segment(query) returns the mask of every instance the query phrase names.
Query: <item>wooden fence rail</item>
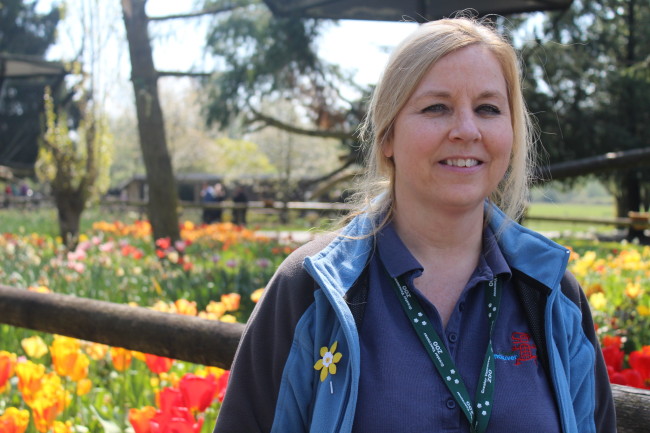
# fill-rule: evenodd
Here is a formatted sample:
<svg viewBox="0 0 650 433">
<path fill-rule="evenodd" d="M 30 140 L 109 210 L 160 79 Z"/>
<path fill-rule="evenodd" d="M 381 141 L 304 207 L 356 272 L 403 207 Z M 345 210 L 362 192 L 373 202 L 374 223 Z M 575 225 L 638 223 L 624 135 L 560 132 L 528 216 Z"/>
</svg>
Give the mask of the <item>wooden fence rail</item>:
<svg viewBox="0 0 650 433">
<path fill-rule="evenodd" d="M 211 365 L 226 369 L 230 368 L 244 325 L 236 323 L 226 323 L 189 316 L 160 312 L 144 308 L 53 293 L 39 293 L 13 287 L 0 285 L 0 323 L 48 333 L 64 335 L 80 339 L 124 348 L 204 365 Z M 650 391 L 613 384 L 613 391 L 616 407 L 619 433 L 636 433 L 647 432 L 650 425 Z"/>
<path fill-rule="evenodd" d="M 0 285 L 0 323 L 55 334 L 64 335 L 80 339 L 205 365 L 210 365 L 228 369 L 231 365 L 244 325 L 237 323 L 228 323 L 204 319 L 192 316 L 166 313 L 144 308 L 53 293 L 38 293 L 23 289 Z"/>
</svg>

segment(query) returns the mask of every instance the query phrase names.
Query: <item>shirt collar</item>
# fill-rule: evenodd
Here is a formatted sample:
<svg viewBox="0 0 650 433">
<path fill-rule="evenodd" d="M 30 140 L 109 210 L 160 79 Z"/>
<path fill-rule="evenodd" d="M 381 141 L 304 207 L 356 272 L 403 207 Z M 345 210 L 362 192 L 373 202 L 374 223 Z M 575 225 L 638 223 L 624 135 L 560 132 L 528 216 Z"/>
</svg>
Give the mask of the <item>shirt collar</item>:
<svg viewBox="0 0 650 433">
<path fill-rule="evenodd" d="M 392 278 L 398 277 L 407 274 L 412 274 L 413 279 L 418 276 L 424 271 L 422 266 L 406 247 L 397 233 L 393 223 L 389 222 L 377 235 L 377 250 L 381 261 Z M 511 276 L 512 272 L 498 245 L 496 237 L 492 229 L 487 225 L 483 232 L 482 250 L 478 265 L 472 278 L 491 279 L 498 275 L 502 275 L 508 280 Z"/>
</svg>

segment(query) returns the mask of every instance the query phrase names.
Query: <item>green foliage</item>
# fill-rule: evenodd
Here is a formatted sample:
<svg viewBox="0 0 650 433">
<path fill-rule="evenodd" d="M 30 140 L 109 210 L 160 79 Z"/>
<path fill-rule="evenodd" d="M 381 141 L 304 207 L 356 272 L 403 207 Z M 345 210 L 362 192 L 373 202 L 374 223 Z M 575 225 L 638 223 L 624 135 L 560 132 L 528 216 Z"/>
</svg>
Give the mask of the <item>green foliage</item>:
<svg viewBox="0 0 650 433">
<path fill-rule="evenodd" d="M 216 148 L 217 160 L 213 166 L 214 172 L 223 173 L 227 179 L 236 179 L 243 176 L 274 173 L 275 169 L 267 157 L 260 150 L 258 145 L 254 142 L 243 140 L 238 140 L 227 138 L 221 138 L 216 140 Z"/>
<path fill-rule="evenodd" d="M 90 200 L 98 200 L 109 187 L 109 170 L 112 158 L 113 141 L 106 119 L 96 115 L 91 110 L 87 110 L 83 119 L 74 134 L 69 131 L 66 113 L 60 110 L 56 112 L 51 92 L 47 88 L 45 96 L 46 129 L 35 168 L 39 180 L 49 183 L 55 192 L 68 192 L 77 194 Z"/>
<path fill-rule="evenodd" d="M 650 11 L 647 1 L 623 0 L 608 0 L 592 1 L 576 0 L 568 11 L 548 15 L 534 43 L 527 43 L 522 50 L 528 70 L 526 86 L 526 97 L 530 110 L 536 115 L 542 132 L 541 140 L 551 163 L 643 147 L 647 145 L 647 139 L 650 135 L 650 82 L 647 76 L 647 63 L 650 56 Z M 599 173 L 599 179 L 609 186 L 622 199 L 625 187 L 621 185 L 622 173 Z M 650 179 L 644 171 L 638 171 L 630 176 L 646 185 Z"/>
<path fill-rule="evenodd" d="M 36 10 L 38 1 L 28 2 L 21 0 L 1 0 L 0 5 L 0 52 L 6 53 L 42 56 L 48 48 L 54 41 L 56 27 L 60 18 L 60 11 L 55 5 L 47 14 L 39 14 Z"/>
<path fill-rule="evenodd" d="M 208 90 L 210 100 L 207 106 L 207 121 L 225 127 L 242 115 L 246 115 L 246 123 L 261 121 L 251 108 L 258 110 L 263 101 L 277 102 L 289 99 L 294 105 L 304 107 L 304 114 L 321 129 L 344 128 L 352 132 L 361 118 L 356 110 L 351 109 L 351 104 L 340 97 L 339 90 L 342 85 L 350 85 L 350 80 L 344 77 L 336 66 L 328 64 L 316 55 L 316 43 L 323 27 L 323 21 L 293 17 L 275 17 L 260 0 L 251 0 L 243 6 L 215 19 L 207 39 L 207 49 L 223 66 L 204 84 Z M 207 0 L 206 5 L 231 4 L 221 0 Z"/>
</svg>

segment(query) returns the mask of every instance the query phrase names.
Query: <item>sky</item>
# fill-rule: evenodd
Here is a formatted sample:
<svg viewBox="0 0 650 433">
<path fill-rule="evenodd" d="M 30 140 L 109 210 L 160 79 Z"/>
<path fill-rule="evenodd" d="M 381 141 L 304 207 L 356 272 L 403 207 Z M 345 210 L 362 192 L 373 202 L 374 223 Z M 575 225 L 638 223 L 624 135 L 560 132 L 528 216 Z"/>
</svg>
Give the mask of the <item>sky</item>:
<svg viewBox="0 0 650 433">
<path fill-rule="evenodd" d="M 106 30 L 98 39 L 97 45 L 108 53 L 97 67 L 99 74 L 96 85 L 107 90 L 109 97 L 107 103 L 119 106 L 132 101 L 130 82 L 130 65 L 119 1 L 67 0 L 67 18 L 59 32 L 59 43 L 48 52 L 47 58 L 51 60 L 71 60 L 79 49 L 81 41 L 83 8 L 88 6 L 103 8 L 96 23 Z M 387 60 L 389 50 L 416 28 L 415 23 L 340 20 L 337 24 L 330 25 L 319 43 L 319 54 L 325 59 L 354 74 L 356 81 L 361 84 L 375 84 Z M 205 28 L 209 22 L 209 17 L 149 23 L 149 30 L 152 41 L 155 67 L 162 71 L 212 71 L 211 59 L 204 57 L 202 51 L 205 38 Z M 147 0 L 147 12 L 148 16 L 159 16 L 193 11 L 195 0 Z M 176 87 L 182 90 L 183 80 L 176 78 L 161 80 L 161 87 Z M 38 5 L 43 11 L 61 0 L 39 0 Z"/>
</svg>

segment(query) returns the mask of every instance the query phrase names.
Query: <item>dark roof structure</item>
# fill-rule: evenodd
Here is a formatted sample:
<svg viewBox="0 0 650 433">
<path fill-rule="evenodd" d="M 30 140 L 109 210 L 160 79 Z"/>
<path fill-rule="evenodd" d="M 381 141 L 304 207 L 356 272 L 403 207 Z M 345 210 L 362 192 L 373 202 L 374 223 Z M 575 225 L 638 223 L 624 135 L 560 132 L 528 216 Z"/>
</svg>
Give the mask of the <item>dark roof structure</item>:
<svg viewBox="0 0 650 433">
<path fill-rule="evenodd" d="M 41 133 L 41 114 L 43 110 L 43 92 L 46 85 L 56 89 L 62 82 L 68 73 L 65 63 L 46 61 L 40 57 L 34 56 L 0 53 L 0 165 L 11 167 L 15 175 L 19 172 L 29 175 L 32 171 L 38 152 L 38 139 Z"/>
<path fill-rule="evenodd" d="M 297 16 L 313 18 L 365 20 L 394 21 L 412 21 L 423 22 L 450 16 L 459 10 L 470 9 L 476 10 L 480 16 L 493 14 L 506 15 L 528 12 L 567 9 L 571 4 L 573 0 L 466 0 L 462 1 L 454 0 L 263 0 L 276 16 Z"/>
<path fill-rule="evenodd" d="M 67 72 L 64 64 L 59 62 L 46 61 L 40 58 L 32 56 L 11 54 L 0 53 L 0 80 L 7 78 L 14 78 L 38 80 L 43 80 L 51 82 L 53 77 L 56 78 L 64 76 Z"/>
</svg>

